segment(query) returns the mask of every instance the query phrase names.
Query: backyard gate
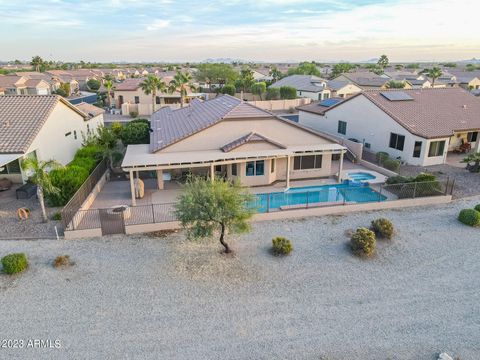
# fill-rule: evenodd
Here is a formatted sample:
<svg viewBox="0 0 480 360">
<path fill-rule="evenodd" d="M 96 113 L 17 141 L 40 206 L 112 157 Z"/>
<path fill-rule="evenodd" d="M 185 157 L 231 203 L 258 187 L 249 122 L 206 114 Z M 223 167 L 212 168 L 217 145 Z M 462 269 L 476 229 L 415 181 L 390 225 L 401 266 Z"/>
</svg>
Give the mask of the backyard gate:
<svg viewBox="0 0 480 360">
<path fill-rule="evenodd" d="M 102 235 L 119 234 L 125 234 L 125 227 L 124 216 L 123 212 L 117 213 L 112 213 L 111 209 L 99 209 L 99 215 L 101 227 Z"/>
</svg>

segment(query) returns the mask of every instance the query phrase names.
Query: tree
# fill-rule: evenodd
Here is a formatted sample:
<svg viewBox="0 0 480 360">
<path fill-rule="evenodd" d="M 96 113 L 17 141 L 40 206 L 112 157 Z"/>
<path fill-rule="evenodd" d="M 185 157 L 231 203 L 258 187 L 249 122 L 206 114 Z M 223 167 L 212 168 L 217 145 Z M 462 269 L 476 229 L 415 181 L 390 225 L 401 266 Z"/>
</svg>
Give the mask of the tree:
<svg viewBox="0 0 480 360">
<path fill-rule="evenodd" d="M 176 90 L 180 93 L 180 97 L 181 107 L 185 106 L 184 105 L 185 99 L 188 93 L 188 89 L 195 90 L 195 88 L 192 82 L 192 77 L 190 73 L 186 72 L 182 73 L 181 71 L 177 71 L 176 74 L 169 84 L 169 92 L 173 94 Z"/>
<path fill-rule="evenodd" d="M 266 98 L 268 100 L 279 100 L 280 98 L 280 92 L 279 88 L 271 87 L 267 89 Z"/>
<path fill-rule="evenodd" d="M 121 129 L 120 137 L 125 146 L 132 144 L 148 144 L 150 139 L 150 133 L 149 131 L 150 127 L 147 119 L 147 122 L 141 121 L 137 121 L 133 120 L 135 121 L 130 122 L 125 126 Z"/>
<path fill-rule="evenodd" d="M 97 91 L 100 88 L 101 84 L 99 80 L 95 79 L 92 78 L 87 81 L 87 85 L 89 89 L 93 91 Z"/>
<path fill-rule="evenodd" d="M 297 96 L 297 92 L 295 88 L 290 86 L 283 86 L 281 87 L 280 88 L 280 95 L 281 99 L 295 99 Z"/>
<path fill-rule="evenodd" d="M 255 95 L 258 95 L 260 98 L 260 100 L 264 100 L 263 99 L 262 95 L 266 93 L 266 83 L 264 82 L 258 82 L 254 84 L 253 84 L 251 88 L 251 92 Z"/>
<path fill-rule="evenodd" d="M 230 84 L 226 85 L 221 89 L 221 90 L 223 94 L 227 94 L 233 96 L 235 96 L 236 90 L 235 86 Z"/>
<path fill-rule="evenodd" d="M 40 72 L 41 67 L 44 62 L 42 58 L 38 55 L 33 57 L 30 64 L 33 66 L 35 71 Z"/>
<path fill-rule="evenodd" d="M 395 67 L 396 70 L 398 71 L 403 69 L 404 67 L 404 65 L 402 64 L 396 64 Z"/>
<path fill-rule="evenodd" d="M 434 67 L 430 69 L 429 68 L 426 75 L 432 79 L 432 83 L 431 87 L 433 88 L 435 84 L 435 80 L 442 76 L 442 72 L 440 68 L 438 67 Z"/>
<path fill-rule="evenodd" d="M 420 67 L 418 63 L 409 63 L 411 64 L 407 64 L 406 67 L 408 69 L 419 69 L 419 67 Z"/>
<path fill-rule="evenodd" d="M 251 88 L 255 81 L 253 74 L 253 71 L 249 68 L 245 67 L 240 71 L 240 76 L 238 80 L 238 84 L 241 89 L 245 92 L 247 92 L 251 91 Z"/>
<path fill-rule="evenodd" d="M 343 73 L 347 73 L 351 70 L 355 68 L 355 65 L 348 63 L 337 63 L 339 64 L 335 64 L 332 69 L 331 77 L 334 78 L 342 74 Z"/>
<path fill-rule="evenodd" d="M 113 81 L 108 79 L 104 81 L 104 86 L 107 92 L 108 104 L 110 108 L 111 106 L 111 92 L 114 87 Z"/>
<path fill-rule="evenodd" d="M 180 196 L 179 201 L 176 205 L 176 214 L 183 227 L 187 229 L 187 237 L 195 239 L 200 238 L 211 237 L 217 230 L 220 234 L 219 241 L 225 249 L 225 253 L 231 253 L 232 251 L 225 240 L 226 233 L 243 233 L 250 230 L 249 220 L 255 211 L 247 205 L 253 200 L 253 196 L 248 193 L 239 183 L 233 183 L 222 180 L 217 180 L 203 179 L 199 177 L 192 177 L 187 183 L 184 190 Z"/>
<path fill-rule="evenodd" d="M 392 80 L 388 82 L 387 81 L 386 87 L 389 89 L 399 89 L 404 88 L 406 84 L 405 83 L 404 81 L 398 81 Z"/>
<path fill-rule="evenodd" d="M 108 166 L 111 170 L 113 167 L 113 160 L 115 156 L 120 155 L 120 153 L 116 150 L 118 138 L 113 130 L 102 125 L 101 125 L 97 127 L 96 132 L 90 134 L 85 137 L 82 146 L 98 146 L 101 150 L 100 157 L 106 160 Z"/>
<path fill-rule="evenodd" d="M 468 155 L 461 162 L 467 164 L 466 169 L 473 173 L 480 172 L 480 152 L 479 152 Z M 472 163 L 474 164 L 469 164 Z"/>
<path fill-rule="evenodd" d="M 163 93 L 167 91 L 167 87 L 165 83 L 160 79 L 154 75 L 149 74 L 147 78 L 140 83 L 140 86 L 143 92 L 147 95 L 152 95 L 152 112 L 155 112 L 155 108 L 157 91 L 163 92 Z"/>
<path fill-rule="evenodd" d="M 292 75 L 296 74 L 303 75 L 310 75 L 319 76 L 321 75 L 319 70 L 315 62 L 301 62 L 297 67 L 289 69 L 288 71 L 288 75 Z"/>
<path fill-rule="evenodd" d="M 35 158 L 31 157 L 26 159 L 22 161 L 22 167 L 29 175 L 29 181 L 36 185 L 37 185 L 37 196 L 39 200 L 42 213 L 42 217 L 44 222 L 48 222 L 45 206 L 44 193 L 56 193 L 60 190 L 54 186 L 51 181 L 48 171 L 56 169 L 62 167 L 59 163 L 54 160 L 40 161 Z"/>
<path fill-rule="evenodd" d="M 234 70 L 232 66 L 228 64 L 199 64 L 197 67 L 197 71 L 195 74 L 195 78 L 200 82 L 204 82 L 209 85 L 218 84 L 222 87 L 226 84 L 233 84 L 238 77 L 238 73 Z"/>
<path fill-rule="evenodd" d="M 274 66 L 274 67 L 271 68 L 269 74 L 272 78 L 272 81 L 273 83 L 277 81 L 283 77 L 284 76 L 282 72 L 278 70 L 278 68 Z"/>
<path fill-rule="evenodd" d="M 389 60 L 387 56 L 388 55 L 382 54 L 384 55 L 381 55 L 377 63 L 378 66 L 383 69 L 387 67 L 389 64 Z"/>
</svg>

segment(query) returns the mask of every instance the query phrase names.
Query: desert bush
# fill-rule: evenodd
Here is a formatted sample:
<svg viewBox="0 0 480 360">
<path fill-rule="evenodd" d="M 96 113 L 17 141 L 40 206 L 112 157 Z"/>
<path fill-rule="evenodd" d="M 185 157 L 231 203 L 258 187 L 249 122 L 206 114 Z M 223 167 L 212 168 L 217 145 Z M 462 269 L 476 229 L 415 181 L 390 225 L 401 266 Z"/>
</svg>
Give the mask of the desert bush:
<svg viewBox="0 0 480 360">
<path fill-rule="evenodd" d="M 352 251 L 357 254 L 369 256 L 373 254 L 375 250 L 376 242 L 375 232 L 363 227 L 359 227 L 353 234 L 351 238 L 351 242 L 350 243 Z"/>
<path fill-rule="evenodd" d="M 226 84 L 228 85 L 223 86 L 223 88 L 221 88 L 221 92 L 224 94 L 229 94 L 227 95 L 235 96 L 236 90 L 235 86 L 231 84 Z"/>
<path fill-rule="evenodd" d="M 56 212 L 52 215 L 51 219 L 55 221 L 60 221 L 62 219 L 61 212 Z"/>
<path fill-rule="evenodd" d="M 387 239 L 391 239 L 393 235 L 394 231 L 394 227 L 392 222 L 389 220 L 385 218 L 378 218 L 380 219 L 376 219 L 371 222 L 371 229 L 376 235 L 376 236 Z"/>
<path fill-rule="evenodd" d="M 464 224 L 475 227 L 480 226 L 480 212 L 474 209 L 464 209 L 460 211 L 458 218 L 458 220 Z"/>
<path fill-rule="evenodd" d="M 84 166 L 70 165 L 63 168 L 52 170 L 50 173 L 50 177 L 53 185 L 61 191 L 54 193 L 48 193 L 47 195 L 48 201 L 51 206 L 64 206 L 75 193 L 87 178 L 89 176 L 89 172 Z"/>
<path fill-rule="evenodd" d="M 297 93 L 295 88 L 290 86 L 281 86 L 279 92 L 280 90 L 280 95 L 281 99 L 295 99 L 297 95 L 296 95 Z"/>
<path fill-rule="evenodd" d="M 120 136 L 123 126 L 120 122 L 116 121 L 118 122 L 113 122 L 110 127 L 111 131 L 115 134 L 116 137 L 120 137 Z"/>
<path fill-rule="evenodd" d="M 131 144 L 148 144 L 150 139 L 149 124 L 141 121 L 134 120 L 123 127 L 120 137 L 125 146 Z"/>
<path fill-rule="evenodd" d="M 420 173 L 412 180 L 415 182 L 432 182 L 436 180 L 436 176 L 432 174 L 428 173 Z"/>
<path fill-rule="evenodd" d="M 401 184 L 408 183 L 412 181 L 412 178 L 398 175 L 397 176 L 393 176 L 388 178 L 386 181 L 386 183 L 390 185 L 397 184 Z"/>
<path fill-rule="evenodd" d="M 389 159 L 389 154 L 385 152 L 377 152 L 376 155 L 376 159 L 378 163 L 382 163 L 386 160 Z"/>
<path fill-rule="evenodd" d="M 284 237 L 276 237 L 272 239 L 272 250 L 275 255 L 287 255 L 294 249 L 290 240 Z"/>
<path fill-rule="evenodd" d="M 70 260 L 70 259 L 69 255 L 60 255 L 56 257 L 53 262 L 53 266 L 56 268 L 63 267 L 67 267 L 75 264 Z"/>
<path fill-rule="evenodd" d="M 400 166 L 400 161 L 395 159 L 385 159 L 383 162 L 383 166 L 387 169 L 396 172 L 399 170 Z"/>
<path fill-rule="evenodd" d="M 94 170 L 98 162 L 99 161 L 94 158 L 82 157 L 78 157 L 73 159 L 71 163 L 67 166 L 67 168 L 72 167 L 80 167 L 86 169 L 89 174 Z"/>
<path fill-rule="evenodd" d="M 136 111 L 130 111 L 129 114 L 131 118 L 136 118 L 138 116 L 138 112 Z"/>
<path fill-rule="evenodd" d="M 74 160 L 80 158 L 87 158 L 94 159 L 98 161 L 101 157 L 103 150 L 101 146 L 95 145 L 86 145 L 88 146 L 84 146 L 76 151 L 74 158 Z"/>
<path fill-rule="evenodd" d="M 23 253 L 14 253 L 5 256 L 1 259 L 3 270 L 6 274 L 15 274 L 24 271 L 28 266 L 28 261 L 26 255 Z"/>
<path fill-rule="evenodd" d="M 479 204 L 475 206 L 474 209 L 479 212 L 480 212 L 480 204 Z"/>
<path fill-rule="evenodd" d="M 266 99 L 269 100 L 279 100 L 280 98 L 280 92 L 279 88 L 268 88 L 266 94 Z"/>
</svg>

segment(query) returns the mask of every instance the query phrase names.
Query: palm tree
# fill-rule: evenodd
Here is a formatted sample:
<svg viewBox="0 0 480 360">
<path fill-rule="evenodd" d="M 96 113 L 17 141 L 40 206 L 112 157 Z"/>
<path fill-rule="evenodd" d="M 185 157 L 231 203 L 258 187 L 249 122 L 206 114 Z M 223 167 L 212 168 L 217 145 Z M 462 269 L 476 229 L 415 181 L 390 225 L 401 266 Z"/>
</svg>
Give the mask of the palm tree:
<svg viewBox="0 0 480 360">
<path fill-rule="evenodd" d="M 36 72 L 39 72 L 40 70 L 40 68 L 43 63 L 43 59 L 39 56 L 38 55 L 33 57 L 31 63 L 30 63 L 34 68 Z"/>
<path fill-rule="evenodd" d="M 106 88 L 107 92 L 108 101 L 108 105 L 111 106 L 111 91 L 114 87 L 112 80 L 109 79 L 104 81 L 104 87 Z"/>
<path fill-rule="evenodd" d="M 39 200 L 41 208 L 43 221 L 47 223 L 48 219 L 46 212 L 44 198 L 44 192 L 53 194 L 59 192 L 59 189 L 54 186 L 51 181 L 48 171 L 61 167 L 61 164 L 60 164 L 54 160 L 40 161 L 35 158 L 28 158 L 22 161 L 22 169 L 32 174 L 29 177 L 29 181 L 36 185 L 37 185 L 37 196 Z"/>
<path fill-rule="evenodd" d="M 180 94 L 181 107 L 185 106 L 184 105 L 186 95 L 187 97 L 188 87 L 191 91 L 196 89 L 192 83 L 192 78 L 191 74 L 186 72 L 182 73 L 181 71 L 177 71 L 177 72 L 173 79 L 169 84 L 169 92 L 173 94 L 177 90 Z"/>
<path fill-rule="evenodd" d="M 152 96 L 152 112 L 155 112 L 155 107 L 157 91 L 164 92 L 168 91 L 167 90 L 166 84 L 160 79 L 154 75 L 148 75 L 147 77 L 140 85 L 141 88 L 144 92 L 147 95 L 151 94 Z"/>
<path fill-rule="evenodd" d="M 431 87 L 433 88 L 435 84 L 435 80 L 440 77 L 441 77 L 443 73 L 439 67 L 433 67 L 433 68 L 428 70 L 427 72 L 428 78 L 429 76 L 432 80 L 432 82 Z"/>
</svg>

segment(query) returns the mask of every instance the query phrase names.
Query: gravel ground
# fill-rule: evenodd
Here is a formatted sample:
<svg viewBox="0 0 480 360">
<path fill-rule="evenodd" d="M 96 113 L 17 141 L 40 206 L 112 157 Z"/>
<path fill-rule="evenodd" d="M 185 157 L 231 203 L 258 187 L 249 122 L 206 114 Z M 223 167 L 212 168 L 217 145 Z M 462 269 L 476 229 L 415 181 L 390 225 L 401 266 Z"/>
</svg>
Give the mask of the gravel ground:
<svg viewBox="0 0 480 360">
<path fill-rule="evenodd" d="M 455 187 L 453 195 L 454 198 L 459 198 L 472 196 L 480 194 L 480 174 L 476 173 L 471 173 L 464 168 L 451 166 L 451 165 L 444 164 L 442 165 L 437 165 L 426 167 L 407 165 L 401 166 L 400 174 L 404 176 L 414 176 L 422 172 L 427 172 L 435 174 L 440 179 L 455 179 Z"/>
<path fill-rule="evenodd" d="M 445 351 L 464 360 L 480 359 L 480 261 L 480 230 L 461 225 L 455 218 L 460 208 L 480 203 L 480 196 L 446 205 L 295 220 L 256 223 L 251 233 L 230 241 L 237 252 L 234 257 L 225 257 L 216 242 L 197 243 L 185 242 L 182 232 L 160 237 L 150 235 L 116 236 L 84 240 L 0 241 L 0 256 L 17 250 L 27 252 L 31 263 L 26 273 L 12 277 L 0 274 L 0 315 L 3 324 L 0 328 L 0 339 L 60 339 L 61 349 L 0 349 L 1 359 L 338 359 L 434 359 L 436 354 Z M 377 256 L 367 260 L 352 256 L 347 249 L 347 231 L 381 216 L 389 217 L 399 230 L 391 242 L 379 241 Z M 283 259 L 269 254 L 270 239 L 277 235 L 285 235 L 294 241 L 294 252 Z M 59 254 L 69 254 L 77 265 L 59 271 L 51 266 L 52 259 Z"/>
<path fill-rule="evenodd" d="M 16 187 L 6 191 L 0 192 L 0 239 L 11 238 L 43 238 L 56 239 L 55 226 L 59 227 L 59 232 L 63 231 L 61 227 L 60 221 L 54 221 L 50 220 L 47 224 L 42 222 L 40 205 L 35 195 L 28 199 L 21 199 L 17 200 L 15 196 L 15 191 Z M 22 207 L 30 208 L 31 214 L 28 220 L 20 221 L 17 216 L 17 210 Z M 47 208 L 47 213 L 50 219 L 55 212 L 62 210 L 60 208 Z"/>
</svg>

